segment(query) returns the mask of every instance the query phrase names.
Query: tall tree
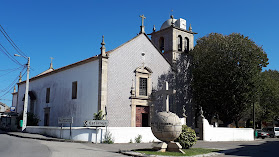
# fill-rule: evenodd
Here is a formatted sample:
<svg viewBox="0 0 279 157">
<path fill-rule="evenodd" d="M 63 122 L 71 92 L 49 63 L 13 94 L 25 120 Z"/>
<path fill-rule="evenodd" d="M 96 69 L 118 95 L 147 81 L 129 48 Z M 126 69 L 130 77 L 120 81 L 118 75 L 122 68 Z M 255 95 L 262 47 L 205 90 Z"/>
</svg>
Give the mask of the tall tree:
<svg viewBox="0 0 279 157">
<path fill-rule="evenodd" d="M 261 83 L 259 101 L 259 106 L 257 109 L 257 120 L 260 121 L 271 121 L 271 123 L 274 119 L 278 119 L 279 113 L 279 72 L 276 70 L 267 70 L 261 73 Z"/>
<path fill-rule="evenodd" d="M 246 110 L 249 105 L 256 101 L 257 95 L 257 88 L 259 85 L 259 75 L 263 67 L 265 67 L 268 63 L 268 59 L 266 54 L 262 48 L 249 38 L 237 33 L 233 33 L 229 35 L 224 35 L 216 33 L 212 33 L 197 40 L 197 44 L 191 54 L 193 57 L 193 91 L 195 103 L 199 106 L 202 106 L 207 119 L 210 119 L 217 114 L 221 120 L 226 124 L 228 124 L 234 121 L 237 122 L 241 119 L 242 112 Z"/>
</svg>

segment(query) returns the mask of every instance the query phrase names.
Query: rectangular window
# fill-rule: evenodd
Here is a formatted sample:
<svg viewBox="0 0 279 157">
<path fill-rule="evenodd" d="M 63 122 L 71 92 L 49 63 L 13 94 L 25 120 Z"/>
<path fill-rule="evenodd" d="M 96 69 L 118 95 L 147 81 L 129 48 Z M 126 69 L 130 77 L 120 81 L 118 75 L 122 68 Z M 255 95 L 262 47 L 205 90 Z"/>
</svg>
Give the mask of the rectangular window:
<svg viewBox="0 0 279 157">
<path fill-rule="evenodd" d="M 147 78 L 140 78 L 139 87 L 139 95 L 146 96 L 147 96 Z"/>
<path fill-rule="evenodd" d="M 47 88 L 46 91 L 46 103 L 49 103 L 50 99 L 50 88 Z"/>
<path fill-rule="evenodd" d="M 72 99 L 77 99 L 77 81 L 73 82 L 72 83 Z"/>
</svg>

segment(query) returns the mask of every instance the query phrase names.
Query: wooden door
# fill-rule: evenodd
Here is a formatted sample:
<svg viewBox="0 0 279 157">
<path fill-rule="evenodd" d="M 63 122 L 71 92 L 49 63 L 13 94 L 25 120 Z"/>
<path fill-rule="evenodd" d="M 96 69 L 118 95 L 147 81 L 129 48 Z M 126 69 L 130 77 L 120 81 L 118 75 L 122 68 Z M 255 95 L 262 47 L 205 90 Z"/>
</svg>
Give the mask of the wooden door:
<svg viewBox="0 0 279 157">
<path fill-rule="evenodd" d="M 148 119 L 149 115 L 149 107 L 147 106 L 137 106 L 136 109 L 136 127 L 148 127 L 149 117 Z"/>
</svg>

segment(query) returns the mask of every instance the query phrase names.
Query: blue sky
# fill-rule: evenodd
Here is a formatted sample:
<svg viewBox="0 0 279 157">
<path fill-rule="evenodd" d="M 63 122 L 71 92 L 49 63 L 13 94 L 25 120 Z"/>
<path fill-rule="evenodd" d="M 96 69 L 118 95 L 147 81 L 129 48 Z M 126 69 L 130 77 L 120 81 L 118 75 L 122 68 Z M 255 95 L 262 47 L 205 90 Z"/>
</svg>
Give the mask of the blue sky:
<svg viewBox="0 0 279 157">
<path fill-rule="evenodd" d="M 31 69 L 30 76 L 32 77 L 49 68 L 50 61 L 50 57 L 54 57 L 53 64 L 55 69 L 96 55 L 100 53 L 101 36 L 104 35 L 107 50 L 113 49 L 134 37 L 139 33 L 140 29 L 141 20 L 139 16 L 143 14 L 146 16 L 145 24 L 146 32 L 151 33 L 154 24 L 158 31 L 165 20 L 167 20 L 172 13 L 175 18 L 183 18 L 187 20 L 187 29 L 191 23 L 194 32 L 199 33 L 195 36 L 195 40 L 212 32 L 228 34 L 235 32 L 248 36 L 266 51 L 270 63 L 266 69 L 273 69 L 279 70 L 279 66 L 277 63 L 279 56 L 278 39 L 279 35 L 279 2 L 268 0 L 264 1 L 256 0 L 237 0 L 233 1 L 215 0 L 199 0 L 195 1 L 191 0 L 174 0 L 170 1 L 164 0 L 157 0 L 151 1 L 143 0 L 139 1 L 109 0 L 29 0 L 2 0 L 0 4 L 0 23 L 8 34 L 16 44 L 27 56 L 31 58 Z M 0 51 L 0 101 L 11 107 L 12 90 L 7 90 L 14 80 L 18 77 L 20 70 L 10 70 L 21 67 L 12 61 Z M 0 42 L 7 50 L 12 55 L 17 53 L 0 32 Z M 22 64 L 27 64 L 25 58 L 15 57 Z M 27 79 L 25 74 L 23 80 Z"/>
</svg>

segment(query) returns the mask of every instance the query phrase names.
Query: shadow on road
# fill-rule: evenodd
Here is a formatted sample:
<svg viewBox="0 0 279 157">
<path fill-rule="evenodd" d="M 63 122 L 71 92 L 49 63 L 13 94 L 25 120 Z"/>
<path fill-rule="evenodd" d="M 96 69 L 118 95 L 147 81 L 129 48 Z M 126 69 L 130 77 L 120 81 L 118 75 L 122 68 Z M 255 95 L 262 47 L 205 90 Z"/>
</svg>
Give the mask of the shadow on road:
<svg viewBox="0 0 279 157">
<path fill-rule="evenodd" d="M 0 129 L 0 134 L 7 134 L 6 131 L 4 131 Z"/>
<path fill-rule="evenodd" d="M 258 157 L 278 157 L 279 155 L 279 150 L 278 152 L 279 146 L 279 141 L 267 141 L 263 143 L 258 145 L 241 145 L 240 144 L 241 148 L 231 149 L 225 151 L 225 155 L 234 156 L 241 156 Z"/>
</svg>

